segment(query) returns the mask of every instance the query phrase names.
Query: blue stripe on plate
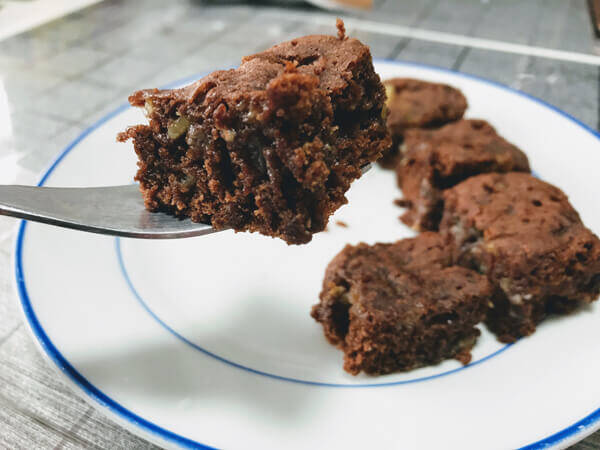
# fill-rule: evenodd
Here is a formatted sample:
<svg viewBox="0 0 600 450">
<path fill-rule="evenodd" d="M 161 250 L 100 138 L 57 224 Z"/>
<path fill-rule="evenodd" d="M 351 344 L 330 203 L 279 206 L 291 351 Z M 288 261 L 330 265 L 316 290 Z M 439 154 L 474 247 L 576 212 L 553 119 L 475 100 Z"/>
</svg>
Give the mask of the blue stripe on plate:
<svg viewBox="0 0 600 450">
<path fill-rule="evenodd" d="M 316 386 L 340 388 L 364 388 L 385 387 L 416 383 L 430 380 L 456 373 L 474 366 L 486 361 L 503 352 L 514 344 L 508 344 L 496 351 L 482 358 L 467 365 L 438 374 L 412 379 L 392 382 L 378 383 L 346 384 L 311 381 L 282 376 L 266 372 L 242 365 L 227 359 L 205 349 L 189 340 L 176 331 L 161 319 L 147 304 L 136 289 L 131 280 L 125 266 L 120 244 L 120 239 L 116 237 L 115 242 L 117 257 L 122 274 L 126 282 L 132 293 L 144 310 L 157 322 L 165 329 L 181 341 L 207 356 L 211 357 L 230 366 L 259 375 L 279 380 L 308 385 Z"/>
</svg>

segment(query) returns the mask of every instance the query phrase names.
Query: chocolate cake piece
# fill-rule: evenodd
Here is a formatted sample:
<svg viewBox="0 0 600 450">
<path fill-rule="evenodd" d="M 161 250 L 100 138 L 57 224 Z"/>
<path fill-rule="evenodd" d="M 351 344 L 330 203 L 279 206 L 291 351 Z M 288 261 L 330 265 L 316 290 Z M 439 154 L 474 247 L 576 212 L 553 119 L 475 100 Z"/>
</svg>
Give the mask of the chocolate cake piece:
<svg viewBox="0 0 600 450">
<path fill-rule="evenodd" d="M 585 227 L 566 196 L 561 190 L 526 173 L 491 173 L 470 178 L 444 193 L 445 209 L 439 231 L 451 237 L 455 245 L 455 260 L 463 266 L 475 269 L 488 276 L 497 291 L 486 319 L 489 328 L 505 343 L 534 332 L 538 323 L 549 314 L 569 312 L 579 305 L 595 301 L 600 291 L 600 242 L 594 233 Z"/>
<path fill-rule="evenodd" d="M 386 90 L 388 111 L 387 124 L 393 139 L 393 147 L 378 161 L 384 168 L 394 169 L 402 158 L 404 133 L 409 129 L 418 128 L 430 129 L 439 127 L 453 121 L 461 119 L 467 107 L 467 101 L 461 91 L 448 85 L 407 78 L 396 78 L 383 81 Z"/>
<path fill-rule="evenodd" d="M 405 136 L 406 155 L 396 169 L 398 184 L 404 194 L 398 205 L 409 208 L 401 217 L 402 221 L 417 230 L 437 230 L 443 209 L 443 191 L 474 175 L 490 172 L 530 171 L 527 157 L 521 150 L 498 135 L 493 127 L 485 121 L 463 119 L 433 131 L 421 130 L 409 130 Z"/>
<path fill-rule="evenodd" d="M 319 303 L 312 308 L 311 316 L 323 325 L 325 337 L 344 352 L 344 369 L 350 373 L 385 374 L 437 363 L 448 358 L 455 358 L 466 364 L 471 360 L 470 351 L 480 333 L 475 325 L 483 320 L 493 290 L 486 278 L 474 271 L 451 265 L 452 252 L 438 233 L 424 233 L 415 238 L 403 240 L 390 244 L 346 246 L 331 262 L 327 268 Z"/>
<path fill-rule="evenodd" d="M 122 141 L 132 138 L 139 160 L 137 176 L 148 210 L 163 211 L 198 222 L 210 223 L 217 229 L 232 228 L 237 231 L 255 231 L 296 244 L 309 243 L 313 234 L 324 229 L 330 215 L 346 201 L 345 194 L 353 180 L 361 177 L 361 168 L 379 157 L 392 144 L 382 116 L 385 99 L 384 89 L 373 67 L 369 48 L 357 40 L 345 38 L 341 22 L 339 37 L 321 35 L 307 36 L 277 45 L 261 53 L 245 57 L 237 69 L 215 72 L 184 88 L 159 91 L 155 89 L 138 91 L 128 99 L 132 105 L 145 108 L 150 124 L 131 127 L 117 138 Z"/>
</svg>

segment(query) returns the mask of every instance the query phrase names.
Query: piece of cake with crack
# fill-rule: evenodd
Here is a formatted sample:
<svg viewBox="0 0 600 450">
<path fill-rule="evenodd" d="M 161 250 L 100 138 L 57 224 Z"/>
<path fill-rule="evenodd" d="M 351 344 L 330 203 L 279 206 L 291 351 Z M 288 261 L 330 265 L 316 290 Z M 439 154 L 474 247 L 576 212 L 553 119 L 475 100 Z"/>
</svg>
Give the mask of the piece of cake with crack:
<svg viewBox="0 0 600 450">
<path fill-rule="evenodd" d="M 594 233 L 586 228 L 565 194 L 561 190 L 526 173 L 499 174 L 493 173 L 473 177 L 444 192 L 445 207 L 439 231 L 452 239 L 455 251 L 454 259 L 464 267 L 472 268 L 487 276 L 497 290 L 486 320 L 489 327 L 503 342 L 510 342 L 534 332 L 538 323 L 549 314 L 560 314 L 568 312 L 583 304 L 595 301 L 600 291 L 600 242 Z"/>
<path fill-rule="evenodd" d="M 411 129 L 434 129 L 462 118 L 467 108 L 467 101 L 461 91 L 448 85 L 409 78 L 395 78 L 384 81 L 387 99 L 386 103 L 388 107 L 387 118 L 387 124 L 393 140 L 393 144 L 389 151 L 378 161 L 383 167 L 392 169 L 396 167 L 402 158 L 404 151 L 403 141 L 405 132 Z"/>
<path fill-rule="evenodd" d="M 408 209 L 400 218 L 406 224 L 417 230 L 437 230 L 443 209 L 443 191 L 455 185 L 469 177 L 483 173 L 517 171 L 530 172 L 528 158 L 519 148 L 502 138 L 490 124 L 483 120 L 463 119 L 433 131 L 423 130 L 411 130 L 406 133 L 405 140 L 406 151 L 405 156 L 396 169 L 398 185 L 402 189 L 403 197 L 397 204 Z"/>
<path fill-rule="evenodd" d="M 484 319 L 487 306 L 491 301 L 492 289 L 486 277 L 472 270 L 452 265 L 452 250 L 438 233 L 424 233 L 415 238 L 402 240 L 392 244 L 384 244 L 347 246 L 332 260 L 327 268 L 319 301 L 313 308 L 311 314 L 323 326 L 325 337 L 344 352 L 344 369 L 350 373 L 384 374 L 412 369 L 454 357 L 466 365 L 471 359 L 470 351 L 479 333 L 475 325 Z"/>
<path fill-rule="evenodd" d="M 143 90 L 135 93 L 128 99 L 132 105 L 145 108 L 150 124 L 131 127 L 117 138 L 122 141 L 132 138 L 139 159 L 137 177 L 148 210 L 166 212 L 198 222 L 209 223 L 216 229 L 232 228 L 237 231 L 254 231 L 283 239 L 292 245 L 310 242 L 314 233 L 324 230 L 331 214 L 347 201 L 345 195 L 352 181 L 360 177 L 362 168 L 380 157 L 392 145 L 383 117 L 385 97 L 384 88 L 374 70 L 369 48 L 355 39 L 348 39 L 344 34 L 343 24 L 338 22 L 338 37 L 321 35 L 307 36 L 277 45 L 263 52 L 244 58 L 238 69 L 215 72 L 184 88 L 165 90 Z"/>
</svg>

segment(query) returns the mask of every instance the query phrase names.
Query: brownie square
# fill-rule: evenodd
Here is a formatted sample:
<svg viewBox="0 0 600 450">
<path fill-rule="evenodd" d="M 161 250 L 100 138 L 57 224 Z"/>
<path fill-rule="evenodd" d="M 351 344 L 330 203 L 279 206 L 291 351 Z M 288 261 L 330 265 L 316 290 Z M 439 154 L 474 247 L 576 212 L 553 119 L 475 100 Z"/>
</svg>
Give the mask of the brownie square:
<svg viewBox="0 0 600 450">
<path fill-rule="evenodd" d="M 561 190 L 526 173 L 492 173 L 471 178 L 444 192 L 445 208 L 440 230 L 454 241 L 455 260 L 463 266 L 475 269 L 488 276 L 496 290 L 492 306 L 489 310 L 486 321 L 490 329 L 505 343 L 534 332 L 538 323 L 549 314 L 569 312 L 581 304 L 595 301 L 600 290 L 600 243 L 596 235 L 584 226 L 579 216 Z"/>
<path fill-rule="evenodd" d="M 383 81 L 386 90 L 388 111 L 387 124 L 393 139 L 393 146 L 379 161 L 382 167 L 394 169 L 402 157 L 402 145 L 404 134 L 408 129 L 419 128 L 436 128 L 461 118 L 467 108 L 467 101 L 461 91 L 448 85 L 407 78 L 396 78 Z"/>
<path fill-rule="evenodd" d="M 313 234 L 324 229 L 331 214 L 347 201 L 345 195 L 352 181 L 361 176 L 361 168 L 379 157 L 392 144 L 383 119 L 385 91 L 373 67 L 369 48 L 357 40 L 345 38 L 341 25 L 338 37 L 319 35 L 303 37 L 277 45 L 261 53 L 245 57 L 237 69 L 215 72 L 184 88 L 160 91 L 156 89 L 138 91 L 128 99 L 132 105 L 145 108 L 150 124 L 131 127 L 117 138 L 122 141 L 132 138 L 139 161 L 137 176 L 148 210 L 163 211 L 198 222 L 210 223 L 216 229 L 232 228 L 237 231 L 254 231 L 286 240 L 290 245 L 309 242 Z"/>
<path fill-rule="evenodd" d="M 406 154 L 396 169 L 398 184 L 403 193 L 403 198 L 399 201 L 400 205 L 406 207 L 407 211 L 400 217 L 403 222 L 417 230 L 437 230 L 443 209 L 443 191 L 474 175 L 490 172 L 530 171 L 527 157 L 521 150 L 501 137 L 490 124 L 482 120 L 468 120 L 464 119 L 447 125 L 437 130 L 411 130 L 406 133 L 405 140 Z"/>
<path fill-rule="evenodd" d="M 455 358 L 466 364 L 471 360 L 470 352 L 479 333 L 475 325 L 483 320 L 493 290 L 486 277 L 474 271 L 451 265 L 452 252 L 438 233 L 424 233 L 415 238 L 402 240 L 392 244 L 376 244 L 371 246 L 363 243 L 356 246 L 347 245 L 330 263 L 326 271 L 319 303 L 313 306 L 311 316 L 323 325 L 325 338 L 344 351 L 344 369 L 350 373 L 385 374 L 437 363 L 448 358 Z"/>
</svg>

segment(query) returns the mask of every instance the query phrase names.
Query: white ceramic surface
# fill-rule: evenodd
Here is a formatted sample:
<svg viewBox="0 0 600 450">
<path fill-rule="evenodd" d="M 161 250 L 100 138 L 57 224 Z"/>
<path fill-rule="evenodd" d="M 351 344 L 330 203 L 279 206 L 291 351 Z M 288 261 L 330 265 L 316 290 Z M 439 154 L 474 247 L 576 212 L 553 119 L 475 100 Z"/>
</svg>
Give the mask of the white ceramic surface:
<svg viewBox="0 0 600 450">
<path fill-rule="evenodd" d="M 543 323 L 535 334 L 511 346 L 500 345 L 485 328 L 473 352 L 473 363 L 463 368 L 456 360 L 402 374 L 381 377 L 351 376 L 341 370 L 342 353 L 325 342 L 320 326 L 309 317 L 310 306 L 317 301 L 325 265 L 346 243 L 392 241 L 413 234 L 396 219 L 401 211 L 391 202 L 400 195 L 392 173 L 375 168 L 354 184 L 348 195 L 349 203 L 334 215 L 326 232 L 316 235 L 310 245 L 294 246 L 259 235 L 228 232 L 179 241 L 120 240 L 31 223 L 20 227 L 15 254 L 16 285 L 26 318 L 39 345 L 66 380 L 95 406 L 134 432 L 168 447 L 203 445 L 224 448 L 499 448 L 565 446 L 586 436 L 600 426 L 600 354 L 600 308 L 598 304 L 572 315 Z M 407 76 L 449 83 L 461 89 L 470 101 L 467 116 L 488 119 L 505 137 L 526 151 L 538 176 L 563 188 L 590 229 L 600 233 L 600 212 L 594 203 L 600 186 L 596 172 L 600 164 L 600 140 L 594 133 L 553 108 L 501 86 L 445 70 L 378 60 L 376 67 L 382 77 Z M 144 119 L 139 111 L 123 107 L 87 131 L 53 164 L 40 183 L 57 186 L 121 185 L 132 180 L 136 159 L 129 144 L 116 144 L 115 133 Z M 337 220 L 348 224 L 347 229 L 336 224 Z"/>
</svg>

